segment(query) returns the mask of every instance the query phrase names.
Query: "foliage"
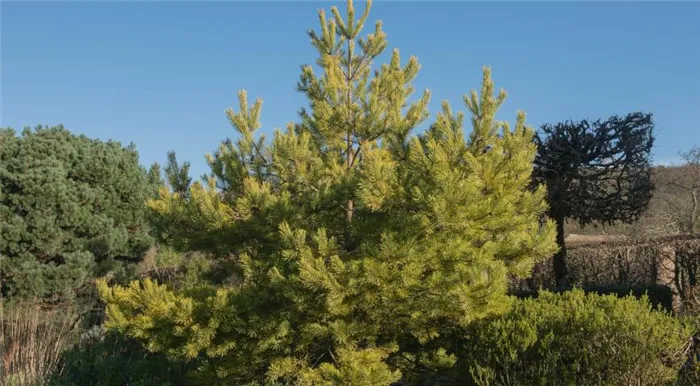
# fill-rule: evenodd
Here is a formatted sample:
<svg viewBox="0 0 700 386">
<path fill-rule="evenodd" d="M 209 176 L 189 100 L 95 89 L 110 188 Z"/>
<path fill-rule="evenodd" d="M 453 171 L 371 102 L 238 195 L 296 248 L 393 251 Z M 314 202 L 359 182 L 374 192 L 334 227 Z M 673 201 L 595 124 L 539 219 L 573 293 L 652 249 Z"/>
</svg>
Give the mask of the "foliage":
<svg viewBox="0 0 700 386">
<path fill-rule="evenodd" d="M 69 294 L 95 275 L 118 269 L 129 261 L 138 259 L 151 243 L 145 216 L 144 202 L 150 193 L 145 171 L 138 163 L 138 155 L 133 145 L 124 148 L 116 141 L 103 142 L 72 134 L 61 126 L 51 127 L 38 127 L 34 130 L 25 129 L 18 137 L 12 129 L 1 129 L 0 182 L 1 186 L 0 213 L 2 220 L 0 231 L 0 264 L 3 296 L 52 296 Z"/>
<path fill-rule="evenodd" d="M 156 193 L 148 199 L 157 199 L 161 191 L 167 191 L 171 194 L 176 194 L 181 200 L 187 200 L 192 180 L 189 174 L 190 163 L 186 162 L 179 164 L 174 150 L 167 153 L 167 163 L 164 172 L 166 178 L 163 182 L 161 175 L 160 167 L 156 162 L 149 171 L 149 179 L 156 182 Z M 149 210 L 149 222 L 152 228 L 152 233 L 160 245 L 177 245 L 177 242 L 173 239 L 173 235 L 178 235 L 178 231 L 175 228 L 176 225 L 157 213 Z"/>
<path fill-rule="evenodd" d="M 627 284 L 601 284 L 599 285 L 590 285 L 578 287 L 586 293 L 593 293 L 601 295 L 614 295 L 620 297 L 632 296 L 638 299 L 643 299 L 645 295 L 654 308 L 661 308 L 669 312 L 673 312 L 673 294 L 667 286 L 656 284 L 639 285 Z M 511 293 L 519 298 L 536 298 L 541 291 L 553 292 L 556 293 L 565 292 L 565 290 L 554 289 L 550 290 L 528 290 L 516 290 Z"/>
<path fill-rule="evenodd" d="M 147 278 L 164 284 L 170 289 L 181 293 L 196 292 L 206 289 L 212 289 L 218 286 L 230 285 L 232 280 L 236 279 L 236 265 L 234 261 L 227 259 L 214 259 L 209 255 L 199 252 L 193 252 L 181 253 L 169 247 L 161 247 L 154 253 L 148 253 L 137 272 L 138 277 L 143 279 Z"/>
<path fill-rule="evenodd" d="M 654 310 L 646 298 L 639 301 L 632 297 L 621 298 L 611 295 L 584 294 L 582 290 L 576 289 L 560 294 L 544 292 L 536 299 L 526 299 L 515 302 L 509 313 L 494 318 L 477 321 L 469 327 L 463 341 L 459 367 L 464 378 L 461 384 L 494 385 L 624 385 L 633 384 L 654 385 L 673 384 L 684 361 L 683 348 L 693 331 L 666 313 Z"/>
<path fill-rule="evenodd" d="M 184 162 L 182 165 L 178 164 L 176 154 L 173 150 L 167 153 L 168 162 L 165 171 L 168 183 L 172 191 L 182 196 L 186 196 L 192 181 L 189 175 L 190 162 Z"/>
<path fill-rule="evenodd" d="M 193 182 L 187 197 L 165 190 L 148 205 L 172 225 L 174 246 L 181 250 L 204 250 L 235 265 L 226 284 L 179 291 L 148 279 L 123 287 L 99 283 L 100 294 L 107 303 L 108 328 L 142 342 L 149 351 L 166 354 L 170 360 L 197 365 L 196 375 L 208 384 L 334 384 L 387 385 L 397 381 L 412 383 L 451 367 L 455 359 L 450 350 L 458 332 L 472 321 L 508 310 L 511 299 L 506 295 L 507 275 L 527 275 L 533 263 L 555 251 L 553 223 L 539 221 L 546 209 L 544 188 L 528 191 L 536 148 L 522 112 L 514 128 L 493 118 L 506 96 L 505 90 L 495 95 L 489 68 L 484 69 L 481 93 L 473 92 L 464 98 L 472 116 L 472 132 L 465 139 L 462 113 L 453 113 L 447 102 L 431 127 L 421 136 L 410 136 L 411 131 L 427 118 L 428 93 L 409 103 L 419 66 L 413 57 L 404 66 L 396 49 L 389 62 L 372 73 L 372 62 L 387 46 L 380 21 L 368 36 L 359 39 L 371 2 L 357 20 L 352 2 L 348 2 L 346 20 L 334 6 L 330 20 L 320 11 L 321 33 L 310 32 L 311 42 L 319 52 L 320 76 L 312 66 L 304 66 L 298 88 L 309 100 L 309 109 L 301 109 L 301 122 L 276 133 L 270 143 L 255 131 L 260 128 L 261 99 L 249 106 L 246 92 L 239 93 L 240 109 L 226 112 L 239 137 L 235 143 L 227 139 L 208 160 L 213 172 L 205 183 Z"/>
<path fill-rule="evenodd" d="M 161 165 L 155 162 L 149 167 L 147 174 L 147 180 L 149 184 L 153 189 L 153 193 L 152 197 L 156 198 L 161 188 L 165 186 L 165 182 L 162 177 Z"/>
<path fill-rule="evenodd" d="M 560 249 L 553 260 L 558 286 L 567 287 L 566 248 L 564 241 L 564 226 L 566 218 L 576 220 L 583 226 L 597 221 L 608 225 L 618 221 L 629 222 L 636 221 L 647 208 L 653 192 L 650 152 L 654 141 L 652 115 L 636 112 L 623 117 L 613 116 L 603 121 L 599 120 L 589 123 L 586 119 L 579 122 L 568 121 L 554 125 L 545 124 L 534 138 L 538 148 L 535 164 L 534 182 L 547 185 L 548 214 L 557 223 L 557 241 Z"/>
<path fill-rule="evenodd" d="M 63 353 L 60 365 L 60 371 L 54 373 L 48 384 L 58 386 L 68 385 L 81 386 L 93 385 L 98 386 L 169 386 L 185 384 L 185 368 L 180 364 L 171 363 L 162 355 L 148 353 L 137 343 L 115 334 L 108 334 L 103 335 L 99 334 Z"/>
<path fill-rule="evenodd" d="M 694 313 L 696 314 L 683 316 L 682 320 L 690 326 L 694 330 L 693 339 L 689 339 L 689 344 L 685 346 L 684 354 L 686 355 L 687 359 L 679 374 L 677 386 L 692 386 L 700 384 L 700 313 Z"/>
</svg>

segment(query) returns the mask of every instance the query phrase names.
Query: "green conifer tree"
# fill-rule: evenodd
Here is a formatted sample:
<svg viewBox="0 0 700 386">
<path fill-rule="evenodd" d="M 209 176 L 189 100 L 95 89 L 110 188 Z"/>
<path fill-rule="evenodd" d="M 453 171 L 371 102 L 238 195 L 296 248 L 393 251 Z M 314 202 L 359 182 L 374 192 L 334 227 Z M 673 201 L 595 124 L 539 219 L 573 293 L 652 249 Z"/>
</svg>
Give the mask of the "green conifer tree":
<svg viewBox="0 0 700 386">
<path fill-rule="evenodd" d="M 148 183 L 152 188 L 154 193 L 154 197 L 158 197 L 157 196 L 161 188 L 165 186 L 165 182 L 162 177 L 161 167 L 159 163 L 155 162 L 149 167 L 147 174 L 147 179 Z"/>
<path fill-rule="evenodd" d="M 473 92 L 464 100 L 472 115 L 472 133 L 465 139 L 462 113 L 453 113 L 446 102 L 435 123 L 421 136 L 411 136 L 411 131 L 427 118 L 428 91 L 410 103 L 419 64 L 414 56 L 402 65 L 398 50 L 373 74 L 373 60 L 385 50 L 386 42 L 380 21 L 369 35 L 360 37 L 371 3 L 358 19 L 349 0 L 345 19 L 334 6 L 331 19 L 320 11 L 321 33 L 309 32 L 312 44 L 319 52 L 318 69 L 305 65 L 297 88 L 309 98 L 309 110 L 301 110 L 301 122 L 276 133 L 269 143 L 259 134 L 262 100 L 249 105 L 245 91 L 239 94 L 240 108 L 227 114 L 238 135 L 237 141 L 227 140 L 208 159 L 212 172 L 205 183 L 194 182 L 187 198 L 165 191 L 148 205 L 177 228 L 180 249 L 204 249 L 221 256 L 235 256 L 238 272 L 232 284 L 206 287 L 197 291 L 177 292 L 149 280 L 126 287 L 99 285 L 102 296 L 107 303 L 108 327 L 142 341 L 148 349 L 168 354 L 173 360 L 200 361 L 198 376 L 208 384 L 388 385 L 399 381 L 420 384 L 447 371 L 454 363 L 453 338 L 472 320 L 506 311 L 510 302 L 506 292 L 508 274 L 527 275 L 535 260 L 555 252 L 553 224 L 539 222 L 546 208 L 544 188 L 528 190 L 536 148 L 521 112 L 514 128 L 493 118 L 506 96 L 504 90 L 495 96 L 489 68 L 485 68 L 481 93 Z"/>
<path fill-rule="evenodd" d="M 139 165 L 137 152 L 133 145 L 126 147 L 115 141 L 104 142 L 73 134 L 60 125 L 52 127 L 38 126 L 34 131 L 27 128 L 19 134 L 9 128 L 0 129 L 0 275 L 2 295 L 10 297 L 44 297 L 54 299 L 71 295 L 88 280 L 109 271 L 118 272 L 138 261 L 152 242 L 145 216 L 147 212 L 144 202 L 153 192 L 147 182 L 146 171 Z"/>
<path fill-rule="evenodd" d="M 189 174 L 190 162 L 184 162 L 181 166 L 177 160 L 176 153 L 170 150 L 167 154 L 168 162 L 166 166 L 165 171 L 168 183 L 173 192 L 183 196 L 185 196 L 189 190 L 192 180 Z"/>
</svg>

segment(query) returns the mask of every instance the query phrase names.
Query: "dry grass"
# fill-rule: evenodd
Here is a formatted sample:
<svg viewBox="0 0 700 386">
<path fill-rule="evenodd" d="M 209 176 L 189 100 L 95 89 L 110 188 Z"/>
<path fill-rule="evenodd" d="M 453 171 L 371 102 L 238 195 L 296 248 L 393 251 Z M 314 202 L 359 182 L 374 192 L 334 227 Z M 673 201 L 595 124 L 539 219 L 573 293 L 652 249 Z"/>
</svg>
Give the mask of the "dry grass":
<svg viewBox="0 0 700 386">
<path fill-rule="evenodd" d="M 565 238 L 565 242 L 567 246 L 599 244 L 608 242 L 625 241 L 626 237 L 623 235 L 594 235 L 574 234 L 570 234 Z"/>
<path fill-rule="evenodd" d="M 2 314 L 0 345 L 2 349 L 2 373 L 0 385 L 5 386 L 38 386 L 47 384 L 48 378 L 57 368 L 62 351 L 70 342 L 77 318 L 71 307 L 54 307 L 47 309 L 41 306 L 36 302 L 25 302 L 9 306 L 5 305 Z"/>
</svg>

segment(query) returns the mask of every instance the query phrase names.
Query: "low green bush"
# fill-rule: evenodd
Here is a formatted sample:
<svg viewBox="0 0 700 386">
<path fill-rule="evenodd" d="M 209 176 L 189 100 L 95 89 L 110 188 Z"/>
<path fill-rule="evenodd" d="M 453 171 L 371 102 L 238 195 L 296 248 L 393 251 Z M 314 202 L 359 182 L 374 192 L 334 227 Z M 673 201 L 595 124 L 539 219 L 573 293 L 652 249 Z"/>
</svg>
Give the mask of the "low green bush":
<svg viewBox="0 0 700 386">
<path fill-rule="evenodd" d="M 661 307 L 668 311 L 672 311 L 673 295 L 671 289 L 667 286 L 656 284 L 608 284 L 606 285 L 591 285 L 580 287 L 585 293 L 593 293 L 601 295 L 614 295 L 618 297 L 625 297 L 631 295 L 639 300 L 646 295 L 654 308 Z M 530 298 L 536 298 L 540 291 L 536 290 L 522 290 L 518 291 L 512 291 L 511 294 L 521 299 Z M 561 290 L 549 289 L 545 291 L 554 292 L 561 292 Z"/>
<path fill-rule="evenodd" d="M 166 359 L 163 355 L 150 353 L 143 349 L 140 345 L 117 334 L 109 333 L 104 335 L 98 332 L 94 335 L 86 337 L 83 343 L 63 353 L 57 372 L 52 376 L 49 386 L 64 386 L 68 385 L 77 386 L 174 386 L 187 384 L 185 374 L 189 369 L 181 363 L 174 364 Z"/>
<path fill-rule="evenodd" d="M 586 293 L 595 293 L 601 295 L 614 295 L 618 297 L 625 297 L 631 295 L 640 300 L 646 295 L 649 301 L 654 308 L 661 307 L 667 311 L 672 312 L 673 294 L 671 290 L 668 286 L 657 284 L 638 284 L 634 285 L 618 284 L 611 284 L 609 285 L 590 285 L 583 288 Z"/>
<path fill-rule="evenodd" d="M 471 325 L 460 344 L 458 365 L 456 369 L 459 373 L 457 385 L 662 385 L 674 383 L 685 360 L 682 349 L 692 334 L 692 329 L 664 312 L 654 309 L 646 295 L 639 300 L 629 296 L 622 298 L 612 295 L 586 294 L 581 288 L 559 294 L 543 291 L 537 298 L 517 299 L 509 312 L 499 317 L 478 321 Z"/>
</svg>

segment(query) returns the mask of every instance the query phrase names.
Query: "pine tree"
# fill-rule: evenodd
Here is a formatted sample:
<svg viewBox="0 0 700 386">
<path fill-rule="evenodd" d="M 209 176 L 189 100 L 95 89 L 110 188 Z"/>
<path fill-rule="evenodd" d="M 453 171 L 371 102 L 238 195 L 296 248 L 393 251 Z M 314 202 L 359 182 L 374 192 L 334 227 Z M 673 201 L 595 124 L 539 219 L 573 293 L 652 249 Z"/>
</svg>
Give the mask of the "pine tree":
<svg viewBox="0 0 700 386">
<path fill-rule="evenodd" d="M 185 196 L 189 190 L 192 180 L 189 176 L 190 162 L 184 162 L 181 166 L 177 160 L 176 153 L 170 150 L 167 154 L 168 162 L 166 166 L 165 171 L 168 183 L 173 192 Z"/>
<path fill-rule="evenodd" d="M 159 163 L 155 162 L 149 167 L 147 174 L 147 180 L 149 184 L 152 188 L 154 193 L 153 197 L 157 197 L 158 194 L 161 188 L 165 186 L 165 182 L 162 177 L 161 167 Z"/>
<path fill-rule="evenodd" d="M 239 93 L 240 108 L 226 112 L 239 139 L 224 141 L 213 155 L 206 156 L 213 172 L 204 183 L 193 182 L 188 199 L 165 191 L 148 205 L 178 229 L 179 248 L 208 250 L 219 256 L 235 256 L 238 272 L 233 284 L 204 287 L 198 291 L 178 292 L 148 280 L 124 288 L 100 283 L 100 292 L 107 303 L 108 327 L 142 341 L 150 350 L 166 353 L 175 361 L 200 361 L 200 379 L 209 384 L 235 384 L 388 385 L 399 381 L 420 384 L 453 366 L 453 339 L 470 321 L 507 310 L 511 299 L 506 295 L 507 275 L 527 275 L 535 260 L 550 255 L 555 249 L 553 225 L 539 221 L 546 208 L 544 188 L 528 191 L 535 150 L 532 129 L 525 125 L 525 115 L 519 112 L 514 129 L 493 117 L 506 96 L 504 90 L 495 96 L 489 68 L 485 68 L 481 93 L 473 92 L 464 99 L 472 115 L 472 133 L 465 139 L 462 113 L 454 113 L 446 102 L 435 123 L 420 137 L 410 133 L 427 118 L 428 91 L 410 103 L 419 64 L 413 56 L 402 66 L 398 50 L 372 75 L 373 60 L 386 49 L 386 37 L 378 21 L 372 34 L 359 38 L 371 5 L 370 1 L 358 19 L 349 0 L 345 19 L 334 6 L 331 19 L 320 11 L 321 33 L 309 32 L 312 44 L 319 51 L 318 68 L 304 66 L 298 88 L 309 99 L 309 108 L 301 110 L 301 121 L 277 132 L 269 143 L 259 134 L 262 99 L 249 105 L 245 90 Z"/>
<path fill-rule="evenodd" d="M 0 267 L 3 295 L 11 297 L 19 296 L 55 298 L 69 295 L 100 272 L 119 269 L 128 263 L 138 260 L 152 242 L 145 216 L 146 212 L 145 201 L 152 192 L 146 178 L 146 171 L 138 164 L 138 154 L 132 145 L 125 147 L 114 141 L 103 142 L 72 134 L 62 126 L 48 127 L 39 126 L 35 130 L 25 129 L 19 135 L 10 128 L 0 129 L 0 219 Z"/>
</svg>

